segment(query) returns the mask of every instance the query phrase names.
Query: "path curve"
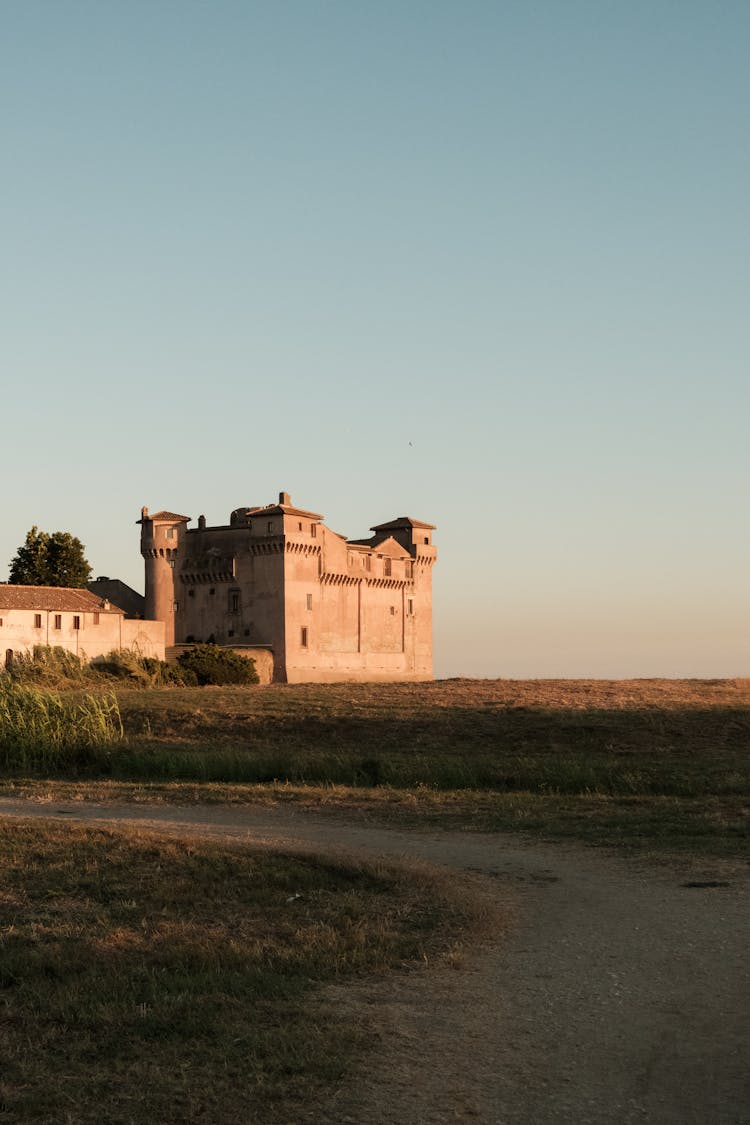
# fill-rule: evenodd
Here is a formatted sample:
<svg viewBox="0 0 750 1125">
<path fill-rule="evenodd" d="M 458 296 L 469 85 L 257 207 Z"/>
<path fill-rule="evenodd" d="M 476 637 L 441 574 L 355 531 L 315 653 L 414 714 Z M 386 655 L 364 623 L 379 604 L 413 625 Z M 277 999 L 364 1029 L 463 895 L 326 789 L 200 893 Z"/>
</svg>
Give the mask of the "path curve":
<svg viewBox="0 0 750 1125">
<path fill-rule="evenodd" d="M 1 817 L 36 816 L 230 837 L 282 847 L 414 857 L 487 876 L 512 913 L 509 930 L 470 957 L 460 973 L 445 969 L 331 990 L 329 1001 L 373 1031 L 373 1047 L 364 1076 L 332 1094 L 328 1105 L 311 1110 L 307 1120 L 365 1125 L 436 1125 L 463 1120 L 493 1125 L 750 1125 L 750 955 L 750 877 L 742 866 L 695 862 L 650 864 L 579 846 L 540 844 L 509 835 L 407 832 L 292 811 L 244 808 L 111 806 L 0 800 Z"/>
</svg>

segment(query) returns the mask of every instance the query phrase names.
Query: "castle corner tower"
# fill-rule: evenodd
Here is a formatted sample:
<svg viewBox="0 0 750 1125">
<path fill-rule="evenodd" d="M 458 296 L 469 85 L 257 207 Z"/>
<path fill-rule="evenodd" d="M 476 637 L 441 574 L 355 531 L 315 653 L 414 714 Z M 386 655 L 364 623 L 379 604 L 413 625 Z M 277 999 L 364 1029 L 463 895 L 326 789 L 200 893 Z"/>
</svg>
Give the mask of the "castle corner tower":
<svg viewBox="0 0 750 1125">
<path fill-rule="evenodd" d="M 145 561 L 145 617 L 165 622 L 165 644 L 168 648 L 174 644 L 175 594 L 174 569 L 179 552 L 180 542 L 190 517 L 164 511 L 150 514 L 147 507 L 142 507 L 140 520 L 135 522 L 141 525 L 141 553 Z"/>
</svg>

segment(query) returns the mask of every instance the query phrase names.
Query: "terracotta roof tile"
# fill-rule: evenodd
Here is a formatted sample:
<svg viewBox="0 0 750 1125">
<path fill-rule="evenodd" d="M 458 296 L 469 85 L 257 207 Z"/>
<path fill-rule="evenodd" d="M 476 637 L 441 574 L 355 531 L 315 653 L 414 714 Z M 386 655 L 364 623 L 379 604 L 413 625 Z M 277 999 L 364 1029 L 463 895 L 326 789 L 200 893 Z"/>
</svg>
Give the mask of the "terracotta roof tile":
<svg viewBox="0 0 750 1125">
<path fill-rule="evenodd" d="M 0 609 L 7 610 L 17 609 L 43 611 L 91 612 L 100 611 L 122 614 L 122 610 L 112 605 L 105 611 L 102 599 L 85 589 L 58 587 L 35 586 L 0 584 Z"/>
<path fill-rule="evenodd" d="M 186 522 L 190 521 L 191 517 L 163 510 L 155 513 L 149 513 L 146 518 L 153 520 L 165 520 Z"/>
</svg>

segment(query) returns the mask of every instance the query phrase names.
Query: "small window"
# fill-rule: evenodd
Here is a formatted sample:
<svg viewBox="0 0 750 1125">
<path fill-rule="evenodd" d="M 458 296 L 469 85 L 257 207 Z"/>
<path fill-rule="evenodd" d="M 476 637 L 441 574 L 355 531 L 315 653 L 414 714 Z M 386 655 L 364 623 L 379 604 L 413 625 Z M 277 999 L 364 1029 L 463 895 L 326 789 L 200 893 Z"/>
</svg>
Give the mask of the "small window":
<svg viewBox="0 0 750 1125">
<path fill-rule="evenodd" d="M 429 545 L 429 543 L 430 541 L 428 536 L 425 536 L 423 541 L 425 545 Z"/>
<path fill-rule="evenodd" d="M 247 637 L 250 635 L 250 631 L 249 628 L 245 628 L 244 631 L 244 636 Z"/>
<path fill-rule="evenodd" d="M 383 570 L 384 576 L 391 576 L 392 568 L 391 559 L 387 558 L 383 560 Z"/>
<path fill-rule="evenodd" d="M 365 559 L 365 567 L 366 571 L 370 572 L 371 570 L 371 556 L 367 555 Z"/>
<path fill-rule="evenodd" d="M 313 607 L 313 597 L 311 593 L 306 594 L 306 610 L 311 611 Z"/>
<path fill-rule="evenodd" d="M 166 531 L 166 536 L 169 540 L 174 538 L 174 528 L 168 528 Z"/>
<path fill-rule="evenodd" d="M 100 621 L 100 615 L 98 611 L 94 611 L 93 614 L 93 624 L 95 625 L 99 625 Z"/>
<path fill-rule="evenodd" d="M 34 628 L 41 629 L 42 625 L 42 614 L 34 614 Z"/>
<path fill-rule="evenodd" d="M 79 615 L 74 615 L 73 620 L 73 630 L 80 630 L 81 624 L 81 619 Z"/>
<path fill-rule="evenodd" d="M 215 595 L 215 588 L 210 588 L 209 591 L 209 595 L 211 596 Z"/>
<path fill-rule="evenodd" d="M 317 526 L 315 523 L 311 523 L 310 530 L 311 537 L 315 538 L 317 534 Z"/>
<path fill-rule="evenodd" d="M 188 590 L 188 597 L 194 598 L 193 597 L 195 596 L 195 592 L 192 588 Z"/>
<path fill-rule="evenodd" d="M 59 631 L 62 627 L 62 615 L 57 613 L 54 617 L 54 629 Z"/>
<path fill-rule="evenodd" d="M 395 606 L 391 605 L 390 608 L 390 615 L 393 616 L 395 615 Z"/>
<path fill-rule="evenodd" d="M 0 627 L 4 626 L 3 625 L 3 620 L 1 616 L 0 618 Z"/>
<path fill-rule="evenodd" d="M 407 600 L 407 610 L 409 616 L 413 615 L 414 611 L 414 602 L 411 598 Z"/>
<path fill-rule="evenodd" d="M 231 613 L 238 613 L 240 610 L 240 591 L 234 590 L 229 592 L 229 609 Z"/>
<path fill-rule="evenodd" d="M 413 561 L 405 561 L 405 577 L 408 579 L 413 579 L 414 572 L 413 569 Z"/>
<path fill-rule="evenodd" d="M 303 523 L 300 521 L 298 524 L 298 529 L 300 532 L 303 531 Z"/>
<path fill-rule="evenodd" d="M 273 531 L 273 521 L 268 521 L 267 524 L 267 532 L 270 533 Z"/>
<path fill-rule="evenodd" d="M 301 647 L 306 648 L 308 647 L 308 627 L 301 627 Z"/>
<path fill-rule="evenodd" d="M 230 638 L 234 636 L 234 630 L 228 630 L 228 637 L 230 637 Z"/>
</svg>

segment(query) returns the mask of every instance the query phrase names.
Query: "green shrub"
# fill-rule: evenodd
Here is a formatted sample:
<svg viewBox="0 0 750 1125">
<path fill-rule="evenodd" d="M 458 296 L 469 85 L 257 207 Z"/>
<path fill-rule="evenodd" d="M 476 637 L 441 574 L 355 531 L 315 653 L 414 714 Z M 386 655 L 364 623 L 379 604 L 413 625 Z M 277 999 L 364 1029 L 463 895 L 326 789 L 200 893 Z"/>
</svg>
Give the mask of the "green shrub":
<svg viewBox="0 0 750 1125">
<path fill-rule="evenodd" d="M 96 674 L 127 681 L 130 686 L 156 687 L 174 684 L 192 686 L 197 684 L 195 677 L 182 668 L 151 657 L 142 657 L 130 650 L 114 650 L 92 664 L 90 669 Z"/>
<path fill-rule="evenodd" d="M 15 683 L 56 684 L 70 680 L 80 681 L 86 677 L 86 666 L 76 654 L 58 646 L 35 645 L 32 653 L 16 653 L 7 670 L 10 677 Z"/>
<path fill-rule="evenodd" d="M 252 658 L 243 656 L 235 651 L 212 644 L 197 644 L 178 656 L 179 667 L 185 671 L 193 673 L 198 685 L 255 684 L 259 683 L 259 677 L 255 669 L 255 663 Z"/>
<path fill-rule="evenodd" d="M 67 696 L 15 681 L 11 677 L 0 680 L 0 768 L 10 769 L 51 770 L 81 766 L 90 762 L 98 750 L 122 739 L 123 731 L 118 703 L 114 694 Z"/>
</svg>

